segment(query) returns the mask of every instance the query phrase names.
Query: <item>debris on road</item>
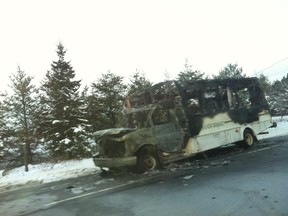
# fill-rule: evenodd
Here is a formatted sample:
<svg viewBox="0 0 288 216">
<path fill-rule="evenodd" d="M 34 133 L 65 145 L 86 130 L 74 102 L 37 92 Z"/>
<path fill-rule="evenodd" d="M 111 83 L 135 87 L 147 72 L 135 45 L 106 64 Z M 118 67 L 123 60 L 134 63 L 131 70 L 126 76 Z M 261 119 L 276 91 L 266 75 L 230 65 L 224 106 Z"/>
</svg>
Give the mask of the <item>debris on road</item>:
<svg viewBox="0 0 288 216">
<path fill-rule="evenodd" d="M 193 175 L 189 175 L 182 178 L 186 180 L 193 178 L 191 177 L 194 177 L 194 175 Z"/>
</svg>

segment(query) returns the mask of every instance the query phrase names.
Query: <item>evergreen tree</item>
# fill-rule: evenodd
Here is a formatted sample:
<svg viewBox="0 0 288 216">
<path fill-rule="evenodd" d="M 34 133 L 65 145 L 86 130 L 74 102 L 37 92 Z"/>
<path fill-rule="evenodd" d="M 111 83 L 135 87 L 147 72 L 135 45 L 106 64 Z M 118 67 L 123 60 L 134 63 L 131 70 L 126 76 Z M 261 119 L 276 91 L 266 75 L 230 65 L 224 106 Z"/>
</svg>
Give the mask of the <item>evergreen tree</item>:
<svg viewBox="0 0 288 216">
<path fill-rule="evenodd" d="M 41 87 L 42 92 L 41 101 L 41 109 L 39 109 L 41 123 L 39 129 L 48 144 L 48 148 L 52 153 L 55 156 L 61 157 L 66 156 L 67 159 L 78 157 L 80 155 L 85 153 L 85 149 L 87 149 L 86 143 L 79 143 L 74 133 L 78 133 L 82 129 L 81 125 L 86 124 L 85 120 L 81 118 L 81 102 L 79 96 L 79 89 L 81 81 L 79 80 L 75 80 L 75 72 L 69 62 L 65 61 L 65 57 L 66 51 L 62 43 L 58 43 L 57 50 L 58 60 L 51 63 L 51 70 L 47 72 L 43 83 Z"/>
<path fill-rule="evenodd" d="M 91 130 L 88 130 L 92 133 L 101 128 L 103 128 L 102 123 L 103 119 L 102 121 L 101 115 L 100 106 L 97 99 L 96 94 L 92 92 L 91 94 L 88 94 L 88 89 L 86 89 L 87 93 L 87 95 L 85 99 L 86 109 L 85 114 L 85 118 L 87 119 L 90 126 L 89 129 Z"/>
<path fill-rule="evenodd" d="M 5 100 L 5 97 L 6 95 L 0 92 L 0 141 L 1 143 L 2 136 L 4 132 L 3 133 L 3 129 L 5 125 L 4 117 L 5 111 L 4 107 L 3 100 Z"/>
<path fill-rule="evenodd" d="M 272 90 L 270 94 L 271 99 L 270 97 L 269 107 L 272 114 L 273 115 L 277 115 L 279 112 L 279 106 L 277 106 L 277 102 L 279 102 L 278 100 L 280 89 L 283 87 L 281 82 L 278 80 L 277 80 L 273 82 L 272 86 Z"/>
<path fill-rule="evenodd" d="M 259 84 L 260 82 L 261 87 L 267 95 L 270 93 L 271 89 L 271 84 L 267 76 L 266 76 L 262 74 L 260 74 L 258 78 L 259 80 Z"/>
<path fill-rule="evenodd" d="M 15 145 L 15 143 L 20 150 L 20 153 L 23 148 L 23 154 L 21 154 L 24 158 L 25 170 L 28 171 L 28 163 L 32 162 L 31 144 L 35 144 L 34 130 L 35 126 L 34 117 L 34 112 L 37 105 L 35 100 L 37 92 L 36 87 L 32 83 L 32 76 L 27 76 L 25 72 L 18 67 L 18 71 L 10 77 L 11 81 L 11 86 L 12 94 L 6 97 L 5 102 L 6 106 L 5 119 L 7 127 L 6 128 L 6 132 L 12 136 L 13 142 L 9 145 Z"/>
<path fill-rule="evenodd" d="M 288 112 L 288 74 L 282 78 L 281 81 L 282 87 L 279 88 L 280 92 L 278 93 L 280 93 L 278 97 L 279 98 L 278 101 L 277 105 L 280 105 L 280 109 L 281 115 L 286 115 Z"/>
<path fill-rule="evenodd" d="M 121 111 L 123 107 L 124 95 L 125 97 L 127 86 L 123 82 L 123 77 L 114 74 L 109 71 L 105 74 L 102 74 L 102 78 L 98 79 L 97 82 L 92 82 L 92 94 L 90 98 L 90 110 L 94 109 L 95 118 L 93 119 L 94 123 L 94 129 L 96 125 L 97 130 L 101 129 L 110 128 L 116 127 L 119 122 L 121 115 Z"/>
<path fill-rule="evenodd" d="M 3 158 L 4 160 L 4 156 L 5 144 L 4 146 L 5 134 L 5 122 L 4 117 L 5 111 L 3 101 L 5 98 L 5 94 L 4 94 L 0 92 L 0 156 L 1 160 L 3 156 Z M 3 159 L 2 161 L 2 170 L 4 165 L 4 161 Z M 1 166 L 0 164 L 0 168 L 1 170 Z"/>
<path fill-rule="evenodd" d="M 271 111 L 272 114 L 275 115 L 282 115 L 285 110 L 286 104 L 285 99 L 286 101 L 285 90 L 286 92 L 285 87 L 281 81 L 277 80 L 272 84 L 271 92 L 269 94 L 270 98 L 269 99 L 269 104 Z"/>
<path fill-rule="evenodd" d="M 128 87 L 128 95 L 141 91 L 142 91 L 152 86 L 152 82 L 151 82 L 145 78 L 145 74 L 144 73 L 140 73 L 137 69 L 136 71 L 132 76 L 132 78 L 130 78 L 130 83 L 131 83 Z"/>
<path fill-rule="evenodd" d="M 239 67 L 238 64 L 233 64 L 229 63 L 230 64 L 226 64 L 228 65 L 223 68 L 225 69 L 220 70 L 218 75 L 213 75 L 213 78 L 216 79 L 235 78 L 243 78 L 247 76 L 243 73 L 243 71 L 242 67 Z"/>
<path fill-rule="evenodd" d="M 85 153 L 83 156 L 91 156 L 95 149 L 96 145 L 95 140 L 93 134 L 95 131 L 92 124 L 91 125 L 89 119 L 94 117 L 89 115 L 89 103 L 88 88 L 89 87 L 85 86 L 80 95 L 81 106 L 79 107 L 80 115 L 81 118 L 83 123 L 74 130 L 75 134 L 75 138 L 76 138 L 78 143 L 82 143 L 82 147 L 85 149 L 81 150 Z"/>
<path fill-rule="evenodd" d="M 205 73 L 202 73 L 198 70 L 194 70 L 192 69 L 192 65 L 189 65 L 188 63 L 188 59 L 186 59 L 185 62 L 184 66 L 184 70 L 179 73 L 177 79 L 177 80 L 181 81 L 194 80 L 199 80 L 205 78 L 203 77 Z"/>
<path fill-rule="evenodd" d="M 272 85 L 269 80 L 268 77 L 262 74 L 260 74 L 258 78 L 259 80 L 260 85 L 264 92 L 266 97 L 266 99 L 268 103 L 271 112 L 273 115 L 273 107 L 275 107 L 275 98 L 273 94 L 273 90 Z"/>
</svg>

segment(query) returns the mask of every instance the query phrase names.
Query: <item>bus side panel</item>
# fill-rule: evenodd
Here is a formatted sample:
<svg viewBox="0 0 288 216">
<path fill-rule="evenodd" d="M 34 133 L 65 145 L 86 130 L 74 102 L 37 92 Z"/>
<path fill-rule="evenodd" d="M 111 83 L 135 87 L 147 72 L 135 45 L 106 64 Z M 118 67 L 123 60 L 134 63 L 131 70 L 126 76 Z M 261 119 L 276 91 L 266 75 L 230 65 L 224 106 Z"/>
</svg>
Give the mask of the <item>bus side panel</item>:
<svg viewBox="0 0 288 216">
<path fill-rule="evenodd" d="M 203 117 L 201 121 L 202 125 L 201 129 L 198 135 L 195 135 L 189 139 L 184 152 L 187 154 L 193 154 L 222 146 L 231 143 L 241 140 L 242 136 L 240 128 L 240 124 L 233 122 L 229 116 L 227 112 L 219 113 L 212 117 Z"/>
<path fill-rule="evenodd" d="M 215 148 L 232 143 L 236 142 L 237 141 L 242 140 L 242 136 L 240 128 L 238 128 L 240 127 L 229 130 L 218 132 L 207 134 L 202 136 L 198 136 L 191 138 L 190 138 L 184 151 L 185 151 L 186 154 L 193 154 L 201 152 Z"/>
<path fill-rule="evenodd" d="M 206 117 L 203 118 L 203 126 L 199 134 L 199 135 L 191 137 L 188 142 L 184 150 L 185 154 L 193 154 L 201 152 L 239 141 L 243 140 L 243 136 L 245 128 L 250 128 L 256 135 L 268 128 L 272 125 L 272 122 L 270 114 L 266 112 L 259 113 L 259 120 L 248 124 L 242 124 L 236 123 L 230 119 L 227 113 L 221 113 L 217 115 L 212 118 Z"/>
</svg>

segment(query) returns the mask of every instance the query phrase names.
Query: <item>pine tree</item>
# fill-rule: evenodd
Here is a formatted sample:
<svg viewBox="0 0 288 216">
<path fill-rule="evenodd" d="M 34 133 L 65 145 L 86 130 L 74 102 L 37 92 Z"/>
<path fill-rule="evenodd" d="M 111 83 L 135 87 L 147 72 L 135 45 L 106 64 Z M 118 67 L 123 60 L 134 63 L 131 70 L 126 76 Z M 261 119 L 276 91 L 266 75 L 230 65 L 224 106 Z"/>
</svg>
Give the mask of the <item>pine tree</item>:
<svg viewBox="0 0 288 216">
<path fill-rule="evenodd" d="M 128 87 L 128 93 L 129 95 L 137 92 L 142 91 L 152 86 L 152 82 L 145 78 L 145 74 L 144 73 L 140 73 L 137 69 L 136 71 L 132 76 L 132 78 L 130 78 L 130 83 L 131 83 Z"/>
<path fill-rule="evenodd" d="M 89 129 L 89 133 L 90 131 L 92 133 L 101 128 L 103 128 L 102 123 L 101 117 L 102 115 L 100 110 L 100 106 L 97 99 L 96 95 L 92 92 L 91 94 L 88 93 L 88 89 L 86 89 L 87 92 L 85 97 L 84 102 L 86 106 L 85 115 L 85 117 L 88 121 L 88 125 L 90 125 Z"/>
<path fill-rule="evenodd" d="M 4 125 L 5 127 L 4 115 L 5 111 L 4 107 L 3 100 L 5 100 L 5 97 L 6 95 L 0 92 L 0 140 L 2 137 L 3 131 Z"/>
<path fill-rule="evenodd" d="M 284 107 L 283 101 L 283 95 L 285 92 L 285 88 L 282 82 L 278 80 L 277 80 L 273 82 L 272 86 L 271 91 L 269 94 L 269 107 L 271 111 L 272 115 L 281 115 L 283 111 Z"/>
<path fill-rule="evenodd" d="M 5 119 L 7 127 L 6 128 L 6 132 L 11 131 L 8 134 L 12 135 L 11 139 L 13 139 L 13 146 L 15 142 L 20 150 L 20 153 L 23 148 L 23 152 L 22 154 L 24 158 L 25 171 L 28 171 L 28 163 L 32 162 L 31 144 L 35 143 L 34 131 L 35 125 L 34 118 L 34 111 L 36 107 L 35 98 L 37 93 L 37 89 L 32 83 L 33 77 L 29 76 L 23 71 L 18 66 L 18 71 L 10 77 L 11 81 L 11 86 L 12 94 L 6 97 L 5 102 L 6 106 Z"/>
<path fill-rule="evenodd" d="M 78 157 L 86 148 L 85 143 L 78 143 L 74 133 L 82 129 L 80 124 L 85 124 L 85 120 L 81 118 L 80 110 L 81 102 L 79 96 L 80 80 L 75 80 L 75 72 L 69 62 L 65 61 L 65 57 L 66 51 L 62 43 L 58 43 L 57 50 L 58 60 L 51 63 L 51 70 L 47 72 L 43 83 L 41 87 L 42 92 L 41 101 L 42 106 L 39 110 L 41 122 L 39 129 L 44 136 L 45 140 L 48 144 L 48 148 L 54 156 L 63 157 L 65 156 L 68 159 Z"/>
<path fill-rule="evenodd" d="M 88 92 L 88 88 L 86 85 L 82 91 L 81 90 L 80 99 L 81 105 L 79 108 L 79 115 L 82 121 L 82 122 L 78 127 L 74 129 L 75 137 L 75 139 L 81 148 L 82 149 L 78 149 L 83 153 L 80 155 L 85 156 L 92 156 L 92 152 L 94 152 L 96 145 L 95 140 L 93 135 L 94 131 L 92 126 L 88 120 L 92 117 L 88 115 L 89 99 Z"/>
<path fill-rule="evenodd" d="M 198 70 L 194 70 L 192 69 L 192 65 L 189 65 L 188 60 L 187 58 L 185 61 L 184 68 L 184 70 L 179 73 L 177 79 L 177 80 L 181 81 L 196 80 L 203 79 L 204 73 L 202 73 Z"/>
<path fill-rule="evenodd" d="M 124 97 L 126 93 L 127 86 L 123 82 L 123 77 L 114 74 L 109 71 L 106 74 L 102 74 L 102 78 L 98 79 L 97 82 L 92 82 L 92 96 L 89 101 L 95 106 L 95 114 L 97 117 L 93 119 L 97 121 L 97 130 L 101 129 L 110 128 L 116 127 L 120 120 L 121 115 L 121 111 L 123 106 Z"/>
<path fill-rule="evenodd" d="M 261 87 L 263 90 L 265 94 L 266 100 L 269 106 L 269 107 L 271 111 L 271 107 L 272 107 L 274 102 L 273 99 L 272 89 L 272 85 L 269 80 L 268 77 L 263 74 L 260 74 L 258 77 L 259 82 Z"/>
<path fill-rule="evenodd" d="M 279 104 L 281 108 L 281 115 L 286 115 L 288 112 L 288 74 L 282 78 L 281 81 L 282 85 L 281 92 L 278 97 L 279 99 Z"/>
<path fill-rule="evenodd" d="M 235 78 L 242 78 L 246 77 L 246 76 L 243 71 L 242 67 L 239 67 L 238 64 L 233 64 L 229 63 L 230 64 L 226 64 L 228 65 L 223 68 L 225 69 L 220 70 L 218 75 L 213 75 L 213 78 L 216 79 Z"/>
<path fill-rule="evenodd" d="M 266 94 L 267 96 L 271 91 L 271 84 L 267 76 L 266 76 L 262 74 L 260 74 L 258 78 L 259 80 L 259 84 L 260 82 L 261 87 L 264 91 Z"/>
<path fill-rule="evenodd" d="M 4 146 L 5 134 L 5 122 L 4 117 L 5 111 L 3 101 L 5 98 L 5 94 L 4 94 L 0 92 L 0 158 L 2 158 L 4 156 L 5 144 Z M 5 166 L 4 160 L 2 160 L 2 167 Z M 0 164 L 0 168 L 1 170 L 1 166 Z"/>
</svg>

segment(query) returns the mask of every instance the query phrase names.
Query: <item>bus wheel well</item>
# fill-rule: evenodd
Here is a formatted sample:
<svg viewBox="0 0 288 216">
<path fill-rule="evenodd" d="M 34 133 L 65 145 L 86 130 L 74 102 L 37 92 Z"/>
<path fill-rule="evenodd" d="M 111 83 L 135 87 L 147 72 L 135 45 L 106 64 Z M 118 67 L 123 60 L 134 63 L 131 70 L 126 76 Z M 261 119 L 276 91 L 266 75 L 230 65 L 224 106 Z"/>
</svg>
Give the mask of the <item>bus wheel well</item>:
<svg viewBox="0 0 288 216">
<path fill-rule="evenodd" d="M 257 138 L 254 132 L 251 128 L 245 128 L 245 130 L 243 132 L 243 137 L 242 146 L 245 148 L 249 148 L 255 145 L 255 143 L 257 140 Z"/>
<path fill-rule="evenodd" d="M 136 152 L 136 156 L 140 153 L 153 153 L 157 154 L 157 150 L 155 145 L 149 144 L 144 144 L 146 145 L 142 145 L 141 148 L 140 146 Z"/>
<path fill-rule="evenodd" d="M 157 150 L 155 146 L 150 144 L 147 144 L 142 146 L 137 150 L 136 154 L 137 158 L 137 168 L 136 166 L 137 172 L 138 172 L 142 173 L 148 171 L 156 169 L 159 167 L 159 158 L 157 152 Z"/>
</svg>

